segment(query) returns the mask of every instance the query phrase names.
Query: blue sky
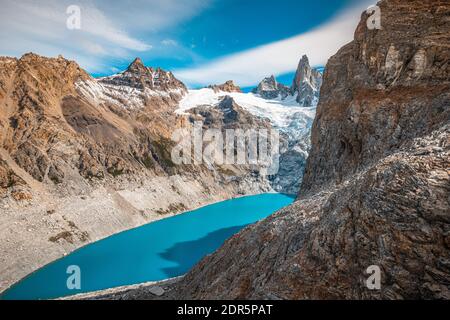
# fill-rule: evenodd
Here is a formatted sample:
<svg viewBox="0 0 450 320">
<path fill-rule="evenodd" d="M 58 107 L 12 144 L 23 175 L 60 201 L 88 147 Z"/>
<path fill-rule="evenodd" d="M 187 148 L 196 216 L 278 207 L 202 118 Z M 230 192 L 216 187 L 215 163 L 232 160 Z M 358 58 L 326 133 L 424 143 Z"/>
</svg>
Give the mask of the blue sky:
<svg viewBox="0 0 450 320">
<path fill-rule="evenodd" d="M 343 44 L 351 40 L 361 12 L 375 1 L 365 0 L 281 0 L 277 1 L 259 0 L 129 0 L 122 1 L 90 0 L 76 1 L 72 0 L 2 0 L 0 19 L 0 55 L 19 56 L 29 51 L 48 56 L 62 55 L 77 62 L 95 76 L 109 75 L 122 70 L 138 55 L 146 65 L 161 67 L 172 71 L 190 86 L 195 87 L 232 79 L 246 88 L 254 85 L 265 76 L 276 74 L 282 83 L 290 84 L 293 72 L 301 55 L 308 54 L 313 65 L 320 66 Z M 81 30 L 67 30 L 67 6 L 76 4 L 81 8 Z"/>
</svg>

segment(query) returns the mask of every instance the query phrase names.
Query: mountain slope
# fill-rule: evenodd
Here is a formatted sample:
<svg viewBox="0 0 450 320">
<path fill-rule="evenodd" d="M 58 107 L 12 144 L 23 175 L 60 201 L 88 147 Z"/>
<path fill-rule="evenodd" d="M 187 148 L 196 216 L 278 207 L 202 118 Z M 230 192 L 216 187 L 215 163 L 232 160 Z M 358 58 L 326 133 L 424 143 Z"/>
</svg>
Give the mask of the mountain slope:
<svg viewBox="0 0 450 320">
<path fill-rule="evenodd" d="M 282 99 L 278 98 L 270 99 L 266 99 L 257 94 L 248 93 L 228 92 L 206 88 L 198 90 L 189 90 L 189 93 L 181 100 L 177 113 L 182 114 L 188 114 L 193 112 L 197 108 L 202 107 L 202 109 L 218 109 L 221 100 L 225 97 L 231 97 L 235 103 L 257 120 L 267 121 L 270 127 L 279 131 L 281 136 L 279 166 L 279 171 L 274 175 L 270 177 L 270 182 L 275 191 L 294 195 L 298 192 L 302 178 L 306 161 L 310 146 L 310 133 L 315 113 L 315 107 L 299 107 L 293 96 L 288 99 Z"/>
<path fill-rule="evenodd" d="M 340 50 L 327 64 L 317 116 L 313 128 L 312 152 L 308 162 L 306 176 L 297 202 L 235 236 L 214 254 L 207 257 L 176 285 L 170 295 L 180 299 L 247 299 L 251 298 L 310 299 L 379 299 L 450 298 L 450 199 L 450 125 L 449 112 L 450 108 L 449 25 L 450 4 L 444 1 L 413 1 L 385 0 L 379 3 L 383 17 L 383 30 L 367 31 L 366 22 L 368 16 L 364 14 L 355 34 L 355 40 Z M 381 269 L 381 290 L 371 290 L 365 285 L 369 276 L 365 271 L 374 264 Z"/>
<path fill-rule="evenodd" d="M 268 181 L 257 172 L 245 166 L 232 166 L 227 171 L 219 166 L 193 165 L 174 165 L 170 152 L 176 143 L 171 140 L 173 132 L 180 128 L 191 129 L 190 117 L 174 113 L 180 101 L 187 92 L 186 87 L 169 72 L 160 69 L 145 67 L 138 58 L 123 73 L 100 79 L 92 78 L 74 62 L 61 58 L 47 58 L 32 54 L 27 54 L 19 59 L 2 57 L 0 61 L 0 191 L 0 275 L 0 291 L 40 267 L 82 246 L 124 230 L 207 204 L 245 194 L 251 194 L 272 191 Z"/>
</svg>

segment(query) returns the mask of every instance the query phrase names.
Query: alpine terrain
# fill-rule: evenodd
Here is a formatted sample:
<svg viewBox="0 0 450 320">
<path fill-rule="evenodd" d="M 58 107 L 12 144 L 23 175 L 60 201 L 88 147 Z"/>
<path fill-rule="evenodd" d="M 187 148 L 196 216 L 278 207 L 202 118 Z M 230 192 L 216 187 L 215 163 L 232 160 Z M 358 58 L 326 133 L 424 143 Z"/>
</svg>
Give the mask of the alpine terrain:
<svg viewBox="0 0 450 320">
<path fill-rule="evenodd" d="M 167 295 L 181 299 L 450 299 L 450 67 L 449 63 L 450 5 L 447 1 L 417 1 L 384 0 L 378 3 L 382 13 L 382 30 L 369 30 L 366 23 L 368 15 L 364 13 L 355 33 L 354 41 L 343 47 L 327 64 L 319 103 L 312 134 L 312 147 L 297 202 L 258 224 L 249 227 L 228 241 L 220 250 L 204 259 Z M 372 269 L 380 269 L 381 284 L 378 290 L 366 285 Z"/>
<path fill-rule="evenodd" d="M 238 196 L 277 191 L 296 194 L 309 146 L 309 134 L 315 107 L 301 108 L 294 98 L 284 101 L 279 100 L 273 105 L 256 95 L 245 94 L 231 81 L 224 84 L 192 92 L 170 72 L 157 68 L 146 67 L 139 58 L 135 59 L 124 72 L 95 80 L 75 63 L 62 58 L 48 58 L 30 53 L 18 58 L 0 57 L 0 207 L 2 211 L 0 218 L 1 279 L 0 290 L 5 289 L 16 281 L 48 263 L 82 246 L 121 231 L 210 203 Z M 171 136 L 179 129 L 192 129 L 197 121 L 201 121 L 204 129 L 270 129 L 274 127 L 282 131 L 282 153 L 279 173 L 268 177 L 259 166 L 206 163 L 200 164 L 174 164 L 171 153 L 176 145 Z"/>
</svg>

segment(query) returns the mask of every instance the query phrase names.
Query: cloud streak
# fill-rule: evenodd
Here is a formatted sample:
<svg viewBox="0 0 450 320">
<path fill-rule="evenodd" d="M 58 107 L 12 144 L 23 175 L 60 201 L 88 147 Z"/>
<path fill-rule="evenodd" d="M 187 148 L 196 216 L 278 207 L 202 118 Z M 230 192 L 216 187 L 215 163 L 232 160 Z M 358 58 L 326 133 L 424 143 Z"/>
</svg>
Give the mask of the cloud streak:
<svg viewBox="0 0 450 320">
<path fill-rule="evenodd" d="M 272 74 L 279 75 L 295 71 L 300 57 L 304 54 L 308 55 L 310 62 L 313 66 L 323 66 L 331 56 L 335 54 L 339 48 L 352 40 L 355 28 L 360 20 L 361 14 L 372 2 L 365 0 L 345 10 L 329 22 L 310 31 L 290 38 L 265 45 L 217 59 L 207 64 L 193 68 L 176 70 L 175 75 L 192 86 L 205 85 L 213 83 L 220 83 L 232 79 L 242 86 L 250 86 L 255 84 L 265 77 Z"/>
<path fill-rule="evenodd" d="M 160 41 L 155 32 L 175 25 L 197 14 L 209 4 L 211 0 L 136 0 L 132 1 L 80 0 L 20 0 L 2 0 L 0 15 L 0 55 L 19 56 L 29 51 L 48 56 L 55 56 L 62 54 L 67 58 L 76 60 L 84 68 L 91 72 L 100 72 L 110 69 L 111 62 L 122 60 L 128 60 L 152 49 L 154 43 L 160 46 Z M 69 30 L 66 26 L 67 19 L 70 15 L 66 11 L 70 5 L 78 5 L 81 9 L 81 30 Z"/>
</svg>

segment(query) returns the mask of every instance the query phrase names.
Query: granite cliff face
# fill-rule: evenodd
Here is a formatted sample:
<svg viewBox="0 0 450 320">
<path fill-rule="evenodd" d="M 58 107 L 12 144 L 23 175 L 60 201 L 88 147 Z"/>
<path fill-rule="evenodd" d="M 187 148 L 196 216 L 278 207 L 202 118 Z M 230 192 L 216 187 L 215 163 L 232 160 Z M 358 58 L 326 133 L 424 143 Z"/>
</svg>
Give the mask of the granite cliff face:
<svg viewBox="0 0 450 320">
<path fill-rule="evenodd" d="M 368 16 L 364 13 L 355 34 L 355 40 L 344 47 L 328 62 L 312 136 L 312 149 L 306 168 L 306 173 L 297 202 L 233 237 L 219 250 L 199 263 L 170 293 L 171 297 L 186 299 L 249 299 L 253 298 L 284 299 L 377 299 L 450 298 L 450 50 L 448 46 L 450 30 L 450 5 L 447 1 L 385 0 L 380 2 L 383 30 L 368 30 L 366 24 Z M 381 290 L 370 290 L 366 284 L 368 266 L 379 266 L 381 273 Z"/>
</svg>

